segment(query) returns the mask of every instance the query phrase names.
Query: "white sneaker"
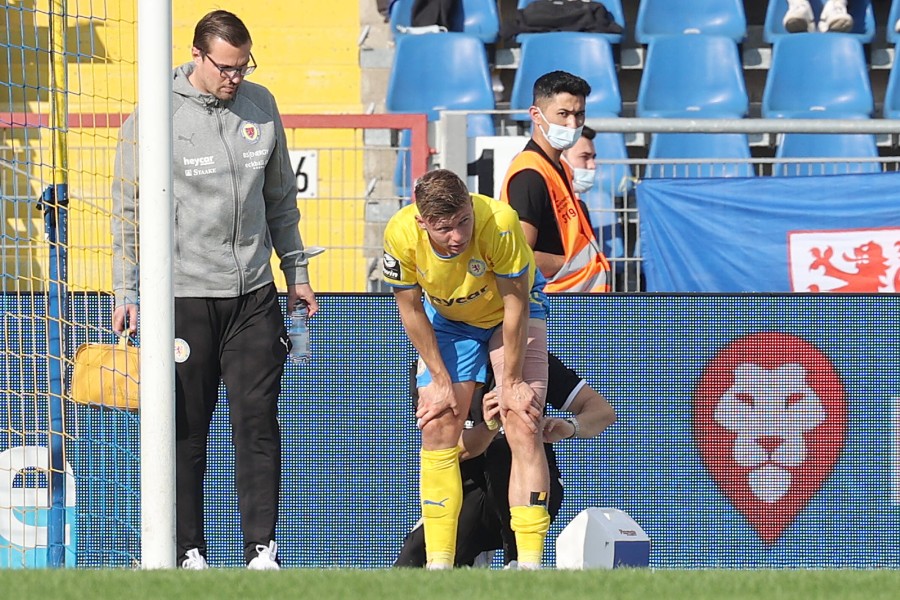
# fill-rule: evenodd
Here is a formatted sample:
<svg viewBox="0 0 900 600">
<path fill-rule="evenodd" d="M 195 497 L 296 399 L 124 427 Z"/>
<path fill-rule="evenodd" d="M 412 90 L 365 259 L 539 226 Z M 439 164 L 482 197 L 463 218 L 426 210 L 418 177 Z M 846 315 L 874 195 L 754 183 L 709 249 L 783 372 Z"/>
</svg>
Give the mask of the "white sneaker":
<svg viewBox="0 0 900 600">
<path fill-rule="evenodd" d="M 541 565 L 538 563 L 522 562 L 518 562 L 517 566 L 517 570 L 525 570 L 530 571 L 541 570 Z"/>
<path fill-rule="evenodd" d="M 411 26 L 407 26 L 397 25 L 397 30 L 401 33 L 405 34 L 418 35 L 436 33 L 444 33 L 449 32 L 447 28 L 441 25 L 433 24 L 435 25 L 419 26 L 415 27 Z"/>
<path fill-rule="evenodd" d="M 518 562 L 519 561 L 513 560 L 504 566 L 503 570 L 518 570 Z"/>
<path fill-rule="evenodd" d="M 205 558 L 200 554 L 198 549 L 194 548 L 186 551 L 186 558 L 182 561 L 181 566 L 182 569 L 191 570 L 205 570 L 209 568 L 209 566 Z"/>
<path fill-rule="evenodd" d="M 785 30 L 790 33 L 809 32 L 814 32 L 814 15 L 808 0 L 789 0 L 789 6 L 784 18 L 783 23 Z"/>
<path fill-rule="evenodd" d="M 824 6 L 819 20 L 818 27 L 821 32 L 849 32 L 853 27 L 853 18 L 848 14 L 845 1 L 828 0 Z"/>
<path fill-rule="evenodd" d="M 258 555 L 251 560 L 247 568 L 251 570 L 280 570 L 280 566 L 276 559 L 277 555 L 277 543 L 271 540 L 268 546 L 261 545 L 257 545 L 256 548 Z"/>
<path fill-rule="evenodd" d="M 494 550 L 482 551 L 478 556 L 476 556 L 473 562 L 473 568 L 490 568 L 492 562 L 494 557 L 495 552 Z"/>
</svg>

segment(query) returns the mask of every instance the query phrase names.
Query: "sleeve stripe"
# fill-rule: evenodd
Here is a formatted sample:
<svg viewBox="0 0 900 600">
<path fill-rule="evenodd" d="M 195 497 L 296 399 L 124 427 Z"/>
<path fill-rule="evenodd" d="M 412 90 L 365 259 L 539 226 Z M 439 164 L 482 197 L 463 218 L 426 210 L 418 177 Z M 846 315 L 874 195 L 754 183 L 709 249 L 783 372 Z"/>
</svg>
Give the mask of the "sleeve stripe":
<svg viewBox="0 0 900 600">
<path fill-rule="evenodd" d="M 385 284 L 393 288 L 409 289 L 417 287 L 418 284 L 398 284 L 383 280 Z"/>
<path fill-rule="evenodd" d="M 577 395 L 583 387 L 587 384 L 586 380 L 582 379 L 569 394 L 564 403 L 558 410 L 565 411 L 569 411 L 572 403 Z"/>
<path fill-rule="evenodd" d="M 502 274 L 495 272 L 495 276 L 503 278 L 516 278 L 522 275 L 528 271 L 528 267 L 527 265 L 518 272 L 510 274 Z"/>
</svg>

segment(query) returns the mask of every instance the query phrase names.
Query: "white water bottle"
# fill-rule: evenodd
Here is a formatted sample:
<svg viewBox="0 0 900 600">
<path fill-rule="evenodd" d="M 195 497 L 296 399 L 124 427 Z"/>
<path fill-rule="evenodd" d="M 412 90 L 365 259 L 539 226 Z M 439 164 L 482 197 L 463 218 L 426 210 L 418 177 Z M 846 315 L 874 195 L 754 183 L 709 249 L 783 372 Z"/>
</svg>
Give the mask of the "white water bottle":
<svg viewBox="0 0 900 600">
<path fill-rule="evenodd" d="M 310 362 L 311 356 L 311 348 L 309 331 L 308 326 L 308 309 L 305 302 L 298 302 L 291 314 L 291 320 L 288 332 L 292 347 L 289 356 L 291 362 L 303 364 Z"/>
</svg>

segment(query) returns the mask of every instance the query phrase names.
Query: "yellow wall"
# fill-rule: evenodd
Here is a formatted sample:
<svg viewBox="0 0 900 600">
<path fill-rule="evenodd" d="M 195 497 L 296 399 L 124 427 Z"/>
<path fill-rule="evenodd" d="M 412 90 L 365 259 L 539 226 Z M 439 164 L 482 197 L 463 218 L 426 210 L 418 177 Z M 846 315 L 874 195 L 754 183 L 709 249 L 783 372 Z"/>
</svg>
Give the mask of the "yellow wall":
<svg viewBox="0 0 900 600">
<path fill-rule="evenodd" d="M 222 7 L 243 18 L 254 40 L 253 52 L 259 66 L 251 79 L 271 89 L 282 113 L 361 113 L 358 55 L 359 13 L 357 0 L 315 0 L 252 2 L 244 0 L 225 3 L 173 2 L 173 62 L 178 65 L 189 60 L 194 25 L 207 11 Z M 365 264 L 361 247 L 364 211 L 361 150 L 332 150 L 361 146 L 359 133 L 333 130 L 288 132 L 294 149 L 319 149 L 320 197 L 299 202 L 302 214 L 301 229 L 306 244 L 333 248 L 311 264 L 312 282 L 317 291 L 361 291 L 365 289 Z M 68 0 L 67 38 L 68 108 L 70 113 L 131 113 L 137 98 L 136 37 L 137 0 Z M 26 210 L 11 197 L 35 197 L 53 181 L 52 134 L 46 129 L 0 129 L 0 158 L 16 161 L 29 177 L 0 171 L 3 222 L 0 290 L 44 288 L 46 252 L 40 215 L 36 210 Z M 71 198 L 69 283 L 72 289 L 110 289 L 109 193 L 116 130 L 86 128 L 70 130 L 66 138 L 69 149 L 68 180 Z M 10 27 L 0 31 L 0 80 L 11 82 L 6 95 L 0 98 L 0 111 L 50 112 L 49 74 L 46 64 L 49 41 L 49 0 L 11 0 L 0 3 Z"/>
</svg>

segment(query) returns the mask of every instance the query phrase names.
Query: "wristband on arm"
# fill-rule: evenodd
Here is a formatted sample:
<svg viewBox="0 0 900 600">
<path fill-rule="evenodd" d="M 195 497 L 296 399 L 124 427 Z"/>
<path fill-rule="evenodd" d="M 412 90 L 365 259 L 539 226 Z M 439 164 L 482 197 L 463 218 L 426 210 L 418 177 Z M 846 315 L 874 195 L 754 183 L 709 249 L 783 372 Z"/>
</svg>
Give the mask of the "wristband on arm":
<svg viewBox="0 0 900 600">
<path fill-rule="evenodd" d="M 580 429 L 577 417 L 572 416 L 564 419 L 567 422 L 573 426 L 573 433 L 565 438 L 563 439 L 568 439 L 577 438 L 579 433 Z"/>
</svg>

